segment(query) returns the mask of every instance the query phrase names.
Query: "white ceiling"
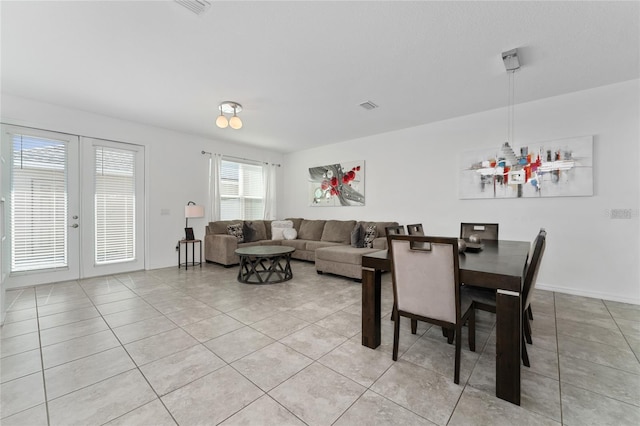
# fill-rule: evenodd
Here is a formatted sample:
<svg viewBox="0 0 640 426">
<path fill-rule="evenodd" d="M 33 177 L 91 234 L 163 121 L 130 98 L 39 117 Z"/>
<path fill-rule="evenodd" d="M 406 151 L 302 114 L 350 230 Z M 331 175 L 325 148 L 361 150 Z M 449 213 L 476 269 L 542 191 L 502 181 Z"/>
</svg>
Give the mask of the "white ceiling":
<svg viewBox="0 0 640 426">
<path fill-rule="evenodd" d="M 208 12 L 200 17 L 172 1 L 87 1 L 1 2 L 1 89 L 5 93 L 217 139 L 240 142 L 285 153 L 413 126 L 505 106 L 507 102 L 507 76 L 500 52 L 518 47 L 522 67 L 516 77 L 516 103 L 554 96 L 640 77 L 640 2 L 550 2 L 260 1 L 215 1 Z M 219 102 L 233 99 L 244 106 L 242 130 L 220 129 L 214 125 Z M 380 107 L 369 112 L 358 105 L 370 99 Z"/>
</svg>

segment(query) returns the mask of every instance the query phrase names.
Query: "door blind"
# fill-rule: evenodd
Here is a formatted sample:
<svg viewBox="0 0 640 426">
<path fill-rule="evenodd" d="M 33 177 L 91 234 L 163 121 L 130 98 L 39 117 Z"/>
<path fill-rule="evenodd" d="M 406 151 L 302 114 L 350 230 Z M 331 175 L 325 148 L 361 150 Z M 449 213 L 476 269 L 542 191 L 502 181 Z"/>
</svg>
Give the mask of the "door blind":
<svg viewBox="0 0 640 426">
<path fill-rule="evenodd" d="M 67 172 L 68 149 L 65 142 L 26 135 L 14 134 L 12 138 L 11 173 L 11 271 L 16 272 L 67 267 L 67 198 Z"/>
<path fill-rule="evenodd" d="M 109 147 L 95 146 L 95 153 L 96 166 L 95 173 L 95 264 L 103 264 L 135 260 L 135 234 L 136 229 L 135 216 L 135 158 L 136 152 Z"/>
</svg>

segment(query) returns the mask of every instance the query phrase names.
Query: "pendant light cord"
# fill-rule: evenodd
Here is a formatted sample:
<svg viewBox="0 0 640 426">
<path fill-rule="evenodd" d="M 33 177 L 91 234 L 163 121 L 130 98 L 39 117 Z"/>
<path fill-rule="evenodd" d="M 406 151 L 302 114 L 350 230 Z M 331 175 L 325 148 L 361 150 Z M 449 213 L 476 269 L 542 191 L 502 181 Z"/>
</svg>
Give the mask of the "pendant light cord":
<svg viewBox="0 0 640 426">
<path fill-rule="evenodd" d="M 513 71 L 508 71 L 509 76 L 508 83 L 508 93 L 507 116 L 507 142 L 513 144 L 514 135 L 515 105 L 515 77 L 514 79 L 515 70 L 511 70 Z"/>
</svg>

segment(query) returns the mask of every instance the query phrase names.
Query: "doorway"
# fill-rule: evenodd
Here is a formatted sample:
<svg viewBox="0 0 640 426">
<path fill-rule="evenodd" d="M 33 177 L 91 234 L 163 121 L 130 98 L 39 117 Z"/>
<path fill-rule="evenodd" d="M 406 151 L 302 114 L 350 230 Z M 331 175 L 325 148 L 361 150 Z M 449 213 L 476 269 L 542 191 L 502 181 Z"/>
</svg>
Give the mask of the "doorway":
<svg viewBox="0 0 640 426">
<path fill-rule="evenodd" d="M 2 150 L 9 157 L 3 165 L 3 196 L 6 204 L 5 225 L 9 241 L 6 265 L 9 273 L 6 283 L 9 288 L 56 282 L 144 269 L 144 146 L 135 145 L 10 125 L 2 125 Z"/>
</svg>

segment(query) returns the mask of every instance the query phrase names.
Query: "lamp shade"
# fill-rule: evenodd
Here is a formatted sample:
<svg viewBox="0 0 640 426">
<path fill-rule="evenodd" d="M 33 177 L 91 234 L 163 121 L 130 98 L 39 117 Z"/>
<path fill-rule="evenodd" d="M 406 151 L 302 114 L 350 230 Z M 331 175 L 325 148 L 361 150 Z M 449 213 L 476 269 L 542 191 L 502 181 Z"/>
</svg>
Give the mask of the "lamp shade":
<svg viewBox="0 0 640 426">
<path fill-rule="evenodd" d="M 216 120 L 216 125 L 220 128 L 226 128 L 228 125 L 229 124 L 227 118 L 223 115 L 222 114 L 218 116 Z"/>
<path fill-rule="evenodd" d="M 185 217 L 188 218 L 199 218 L 204 217 L 204 208 L 203 206 L 195 205 L 188 205 L 186 206 L 185 207 Z"/>
<path fill-rule="evenodd" d="M 242 122 L 240 118 L 234 115 L 234 116 L 230 118 L 229 123 L 229 124 L 231 128 L 236 130 L 241 128 L 242 126 Z"/>
</svg>

